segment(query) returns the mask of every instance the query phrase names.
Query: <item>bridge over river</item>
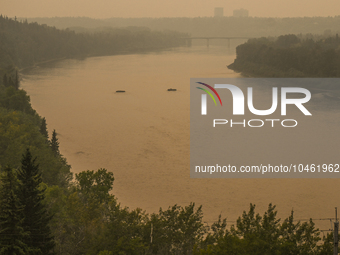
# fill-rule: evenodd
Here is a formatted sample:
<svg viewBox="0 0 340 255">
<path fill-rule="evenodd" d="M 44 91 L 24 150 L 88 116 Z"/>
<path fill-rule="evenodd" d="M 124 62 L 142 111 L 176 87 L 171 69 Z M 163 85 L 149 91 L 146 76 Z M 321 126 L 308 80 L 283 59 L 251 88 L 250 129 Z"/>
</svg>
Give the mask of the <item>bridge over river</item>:
<svg viewBox="0 0 340 255">
<path fill-rule="evenodd" d="M 192 40 L 206 40 L 206 44 L 208 48 L 209 46 L 210 40 L 216 39 L 221 40 L 227 40 L 228 42 L 228 48 L 230 48 L 230 41 L 233 40 L 238 39 L 242 39 L 247 40 L 253 38 L 251 37 L 224 37 L 226 36 L 220 37 L 211 37 L 201 36 L 199 37 L 185 37 L 181 38 L 186 40 L 187 47 L 188 46 L 189 48 L 192 44 Z"/>
</svg>

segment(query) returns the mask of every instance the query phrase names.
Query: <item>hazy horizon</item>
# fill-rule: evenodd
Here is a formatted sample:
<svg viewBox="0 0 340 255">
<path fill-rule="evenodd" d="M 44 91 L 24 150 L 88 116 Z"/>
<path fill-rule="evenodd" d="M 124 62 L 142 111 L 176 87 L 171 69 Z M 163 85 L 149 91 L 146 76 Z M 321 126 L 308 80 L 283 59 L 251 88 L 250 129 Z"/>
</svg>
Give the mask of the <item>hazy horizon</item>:
<svg viewBox="0 0 340 255">
<path fill-rule="evenodd" d="M 1 14 L 6 16 L 13 17 L 15 16 L 28 18 L 49 17 L 86 17 L 98 19 L 112 18 L 116 17 L 123 18 L 141 18 L 184 17 L 209 17 L 213 16 L 215 7 L 224 7 L 224 16 L 232 16 L 233 10 L 243 8 L 249 10 L 249 16 L 256 17 L 276 17 L 280 18 L 289 17 L 314 17 L 318 16 L 323 17 L 339 15 L 340 1 L 336 0 L 315 1 L 299 0 L 279 0 L 275 1 L 265 0 L 252 1 L 248 0 L 230 0 L 226 1 L 220 0 L 213 0 L 209 1 L 203 0 L 175 0 L 171 1 L 149 0 L 138 0 L 120 1 L 114 0 L 110 1 L 106 0 L 100 0 L 96 1 L 90 0 L 32 0 L 28 1 L 20 0 L 11 0 L 13 1 L 0 0 Z"/>
</svg>

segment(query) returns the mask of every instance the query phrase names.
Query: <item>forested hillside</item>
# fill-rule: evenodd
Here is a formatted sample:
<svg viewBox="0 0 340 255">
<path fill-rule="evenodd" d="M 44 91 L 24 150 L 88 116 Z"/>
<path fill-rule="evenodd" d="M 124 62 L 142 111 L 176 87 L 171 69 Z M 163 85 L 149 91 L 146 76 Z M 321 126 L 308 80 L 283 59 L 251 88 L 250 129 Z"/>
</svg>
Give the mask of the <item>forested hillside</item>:
<svg viewBox="0 0 340 255">
<path fill-rule="evenodd" d="M 9 69 L 3 76 L 3 84 L 0 85 L 0 170 L 9 165 L 14 168 L 18 168 L 20 164 L 21 156 L 28 147 L 39 158 L 38 162 L 44 171 L 42 173 L 43 181 L 50 185 L 57 185 L 65 187 L 67 186 L 71 178 L 70 166 L 66 163 L 66 159 L 61 156 L 57 146 L 52 151 L 52 140 L 49 140 L 46 129 L 45 120 L 41 118 L 31 106 L 29 97 L 25 91 L 19 88 L 19 78 L 16 69 Z M 57 143 L 57 134 L 54 138 Z"/>
<path fill-rule="evenodd" d="M 332 34 L 340 33 L 340 16 L 330 17 L 295 17 L 287 18 L 257 17 L 238 17 L 227 16 L 223 17 L 195 17 L 191 18 L 187 17 L 148 18 L 124 18 L 92 19 L 84 17 L 64 17 L 42 18 L 28 18 L 29 21 L 52 26 L 63 29 L 75 27 L 93 28 L 104 27 L 118 27 L 141 26 L 160 31 L 165 30 L 172 30 L 191 34 L 193 36 L 235 36 L 252 37 L 275 36 L 286 34 L 305 34 L 309 33 L 313 34 L 334 33 Z"/>
<path fill-rule="evenodd" d="M 323 38 L 311 36 L 313 35 L 299 37 L 293 34 L 280 36 L 276 38 L 268 38 L 250 39 L 248 42 L 238 46 L 236 50 L 236 60 L 227 67 L 248 76 L 265 77 L 340 77 L 340 40 L 337 35 L 332 37 Z"/>
<path fill-rule="evenodd" d="M 180 38 L 187 35 L 172 31 L 163 32 L 158 32 L 145 28 L 127 28 L 123 29 L 117 28 L 113 28 L 91 34 L 87 33 L 76 33 L 70 30 L 61 30 L 44 25 L 39 25 L 36 23 L 29 23 L 26 21 L 18 21 L 1 16 L 0 17 L 0 68 L 5 68 L 9 65 L 13 65 L 19 68 L 31 66 L 37 63 L 54 59 L 82 57 L 104 55 L 110 55 L 126 53 L 134 53 L 158 50 L 184 45 L 184 40 Z"/>
</svg>

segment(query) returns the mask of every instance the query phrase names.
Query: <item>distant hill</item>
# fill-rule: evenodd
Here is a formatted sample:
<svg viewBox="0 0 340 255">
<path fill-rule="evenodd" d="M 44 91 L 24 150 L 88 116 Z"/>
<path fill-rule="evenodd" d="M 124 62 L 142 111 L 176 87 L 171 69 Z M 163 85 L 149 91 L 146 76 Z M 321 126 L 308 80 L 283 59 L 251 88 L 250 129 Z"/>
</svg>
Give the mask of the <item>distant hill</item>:
<svg viewBox="0 0 340 255">
<path fill-rule="evenodd" d="M 186 34 L 169 31 L 162 32 L 152 31 L 147 28 L 108 28 L 92 31 L 83 30 L 78 33 L 69 29 L 65 29 L 61 30 L 47 25 L 48 24 L 29 23 L 28 20 L 12 19 L 0 15 L 0 68 L 6 68 L 10 65 L 16 66 L 22 68 L 34 65 L 38 63 L 54 59 L 94 56 L 134 53 L 159 50 L 184 45 L 185 41 L 180 38 L 188 35 Z"/>
<path fill-rule="evenodd" d="M 58 28 L 59 29 L 64 29 L 72 27 L 76 27 L 93 28 L 109 26 L 107 22 L 103 20 L 95 19 L 84 17 L 54 17 L 52 18 L 18 18 L 18 20 L 27 20 L 28 23 L 36 22 L 39 24 L 45 24 L 49 26 Z"/>
<path fill-rule="evenodd" d="M 102 27 L 117 27 L 140 26 L 147 27 L 153 30 L 172 30 L 191 34 L 193 36 L 244 36 L 251 37 L 278 36 L 284 34 L 324 34 L 322 33 L 333 34 L 340 33 L 340 15 L 333 17 L 308 17 L 286 18 L 268 18 L 248 17 L 244 18 L 236 17 L 224 17 L 216 18 L 212 17 L 178 18 L 121 18 L 99 19 L 92 19 L 84 17 L 75 17 L 35 18 L 28 19 L 29 22 L 36 22 L 40 24 L 46 24 L 61 29 L 73 27 L 95 28 Z"/>
</svg>

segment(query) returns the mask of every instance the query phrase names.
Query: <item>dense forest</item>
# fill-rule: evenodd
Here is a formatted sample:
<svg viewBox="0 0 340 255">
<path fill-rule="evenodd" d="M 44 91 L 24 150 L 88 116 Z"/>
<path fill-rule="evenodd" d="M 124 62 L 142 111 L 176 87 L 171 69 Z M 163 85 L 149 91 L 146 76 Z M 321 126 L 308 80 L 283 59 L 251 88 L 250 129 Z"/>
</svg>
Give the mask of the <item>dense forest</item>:
<svg viewBox="0 0 340 255">
<path fill-rule="evenodd" d="M 136 53 L 159 50 L 185 45 L 185 41 L 181 38 L 187 36 L 186 34 L 170 31 L 159 32 L 144 28 L 131 27 L 123 29 L 117 28 L 110 28 L 94 33 L 76 33 L 68 29 L 64 30 L 60 30 L 46 25 L 39 25 L 36 23 L 28 23 L 27 20 L 21 21 L 10 19 L 1 15 L 0 18 L 0 68 L 7 68 L 8 65 L 13 65 L 19 68 L 27 67 L 42 62 L 54 59 L 69 58 L 81 58 L 90 56 L 111 55 L 129 53 Z"/>
<path fill-rule="evenodd" d="M 293 211 L 285 220 L 278 219 L 276 207 L 270 203 L 263 216 L 255 212 L 255 205 L 251 204 L 249 210 L 244 212 L 233 226 L 227 226 L 227 221 L 220 216 L 211 226 L 204 224 L 202 207 L 191 203 L 185 206 L 173 205 L 166 209 L 159 208 L 159 212 L 149 214 L 138 208 L 133 210 L 121 206 L 112 192 L 114 181 L 113 169 L 88 170 L 72 175 L 70 166 L 59 150 L 58 132 L 48 132 L 47 120 L 41 117 L 31 106 L 29 97 L 25 91 L 20 88 L 20 79 L 18 71 L 12 64 L 23 66 L 54 57 L 61 57 L 60 52 L 69 52 L 70 56 L 76 56 L 79 50 L 66 37 L 79 39 L 74 33 L 41 26 L 1 18 L 1 30 L 5 37 L 0 37 L 1 54 L 7 58 L 1 60 L 4 67 L 1 71 L 0 88 L 0 254 L 12 255 L 17 254 L 99 255 L 168 254 L 186 255 L 223 254 L 252 254 L 256 255 L 271 254 L 302 254 L 324 255 L 332 253 L 333 238 L 331 234 L 321 238 L 321 233 L 315 226 L 312 220 L 302 222 L 295 220 Z M 46 57 L 37 49 L 46 50 L 52 45 L 57 48 L 53 56 Z M 60 33 L 60 37 L 56 44 L 52 40 L 54 33 Z M 26 59 L 31 53 L 34 57 L 31 63 Z M 24 27 L 32 28 L 33 32 L 25 32 Z M 28 40 L 20 43 L 21 37 Z M 47 39 L 51 35 L 51 42 Z M 22 29 L 22 33 L 16 32 Z M 33 41 L 27 39 L 31 37 Z"/>
<path fill-rule="evenodd" d="M 264 38 L 252 39 L 236 48 L 236 58 L 234 62 L 227 67 L 248 76 L 263 77 L 340 77 L 340 40 L 337 35 L 332 37 L 322 38 L 316 36 L 308 35 L 299 37 L 292 34 L 271 38 Z"/>
</svg>

